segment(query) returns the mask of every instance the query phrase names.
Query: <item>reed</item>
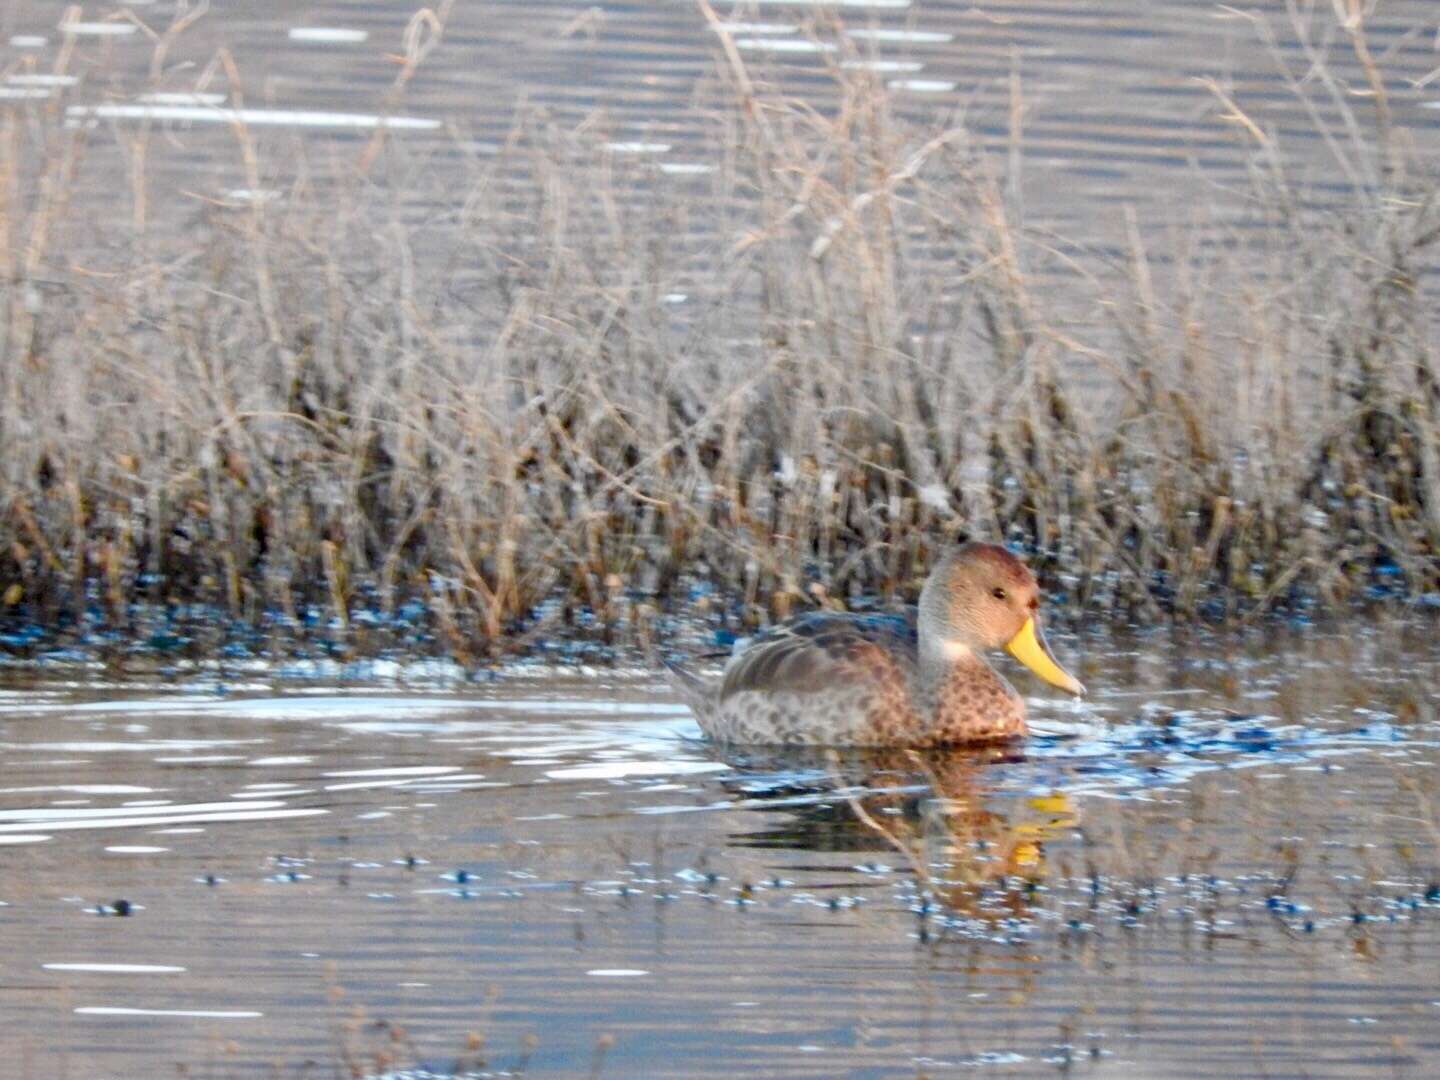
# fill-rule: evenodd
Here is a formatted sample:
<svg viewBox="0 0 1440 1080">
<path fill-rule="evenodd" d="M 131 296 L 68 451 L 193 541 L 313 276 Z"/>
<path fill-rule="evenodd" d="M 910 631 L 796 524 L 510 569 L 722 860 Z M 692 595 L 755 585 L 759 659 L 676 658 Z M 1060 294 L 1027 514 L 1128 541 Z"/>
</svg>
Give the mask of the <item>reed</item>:
<svg viewBox="0 0 1440 1080">
<path fill-rule="evenodd" d="M 477 662 L 560 637 L 649 646 L 682 614 L 752 626 L 806 607 L 913 598 L 937 546 L 962 532 L 1002 539 L 1028 552 L 1062 605 L 1122 619 L 1243 618 L 1280 607 L 1342 608 L 1378 588 L 1411 597 L 1440 590 L 1440 388 L 1434 346 L 1434 248 L 1440 237 L 1440 190 L 1390 109 L 1355 6 L 1347 30 L 1373 91 L 1357 106 L 1314 50 L 1312 76 L 1294 92 L 1326 98 L 1312 113 L 1348 182 L 1342 197 L 1319 198 L 1289 172 L 1285 145 L 1218 84 L 1210 90 L 1254 155 L 1249 185 L 1194 229 L 1158 232 L 1135 220 L 1125 257 L 1066 249 L 1024 220 L 1006 162 L 982 151 L 963 127 L 924 128 L 897 116 L 881 81 L 835 63 L 832 107 L 823 112 L 787 96 L 722 40 L 706 116 L 721 152 L 714 172 L 681 180 L 608 141 L 603 116 L 576 132 L 526 114 L 494 155 L 471 155 L 464 141 L 425 157 L 383 132 L 359 143 L 305 145 L 232 126 L 224 158 L 246 188 L 279 196 L 198 200 L 173 190 L 161 167 L 174 134 L 153 123 L 111 128 L 64 122 L 86 87 L 0 107 L 0 616 L 11 649 L 64 636 L 214 649 L 238 634 L 282 648 L 318 639 L 358 652 L 401 646 Z M 411 74 L 443 23 L 443 9 L 410 40 Z M 237 100 L 241 76 L 221 58 L 209 71 Z"/>
</svg>

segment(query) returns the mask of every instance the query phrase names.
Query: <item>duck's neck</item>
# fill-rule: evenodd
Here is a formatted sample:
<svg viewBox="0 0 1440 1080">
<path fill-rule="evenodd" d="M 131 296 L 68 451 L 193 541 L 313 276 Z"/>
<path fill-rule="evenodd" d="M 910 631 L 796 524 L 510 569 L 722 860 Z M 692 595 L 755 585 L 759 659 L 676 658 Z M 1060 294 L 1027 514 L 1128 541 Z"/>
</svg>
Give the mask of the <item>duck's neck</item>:
<svg viewBox="0 0 1440 1080">
<path fill-rule="evenodd" d="M 919 670 L 922 683 L 927 690 L 934 690 L 958 672 L 974 671 L 978 669 L 990 670 L 989 665 L 968 644 L 952 639 L 948 640 L 935 635 L 922 636 L 919 645 Z"/>
</svg>

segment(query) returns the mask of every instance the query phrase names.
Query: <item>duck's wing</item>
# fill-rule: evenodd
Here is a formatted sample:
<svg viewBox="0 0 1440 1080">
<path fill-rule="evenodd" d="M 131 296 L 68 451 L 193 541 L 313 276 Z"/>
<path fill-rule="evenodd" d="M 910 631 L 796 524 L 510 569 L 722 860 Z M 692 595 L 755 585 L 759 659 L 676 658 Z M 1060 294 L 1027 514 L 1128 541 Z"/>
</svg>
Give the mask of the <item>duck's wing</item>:
<svg viewBox="0 0 1440 1080">
<path fill-rule="evenodd" d="M 810 693 L 831 689 L 842 683 L 908 676 L 915 666 L 917 653 L 916 621 L 912 614 L 851 614 L 817 613 L 802 615 L 752 638 L 726 667 L 720 689 L 720 701 L 741 692 L 783 692 Z"/>
</svg>

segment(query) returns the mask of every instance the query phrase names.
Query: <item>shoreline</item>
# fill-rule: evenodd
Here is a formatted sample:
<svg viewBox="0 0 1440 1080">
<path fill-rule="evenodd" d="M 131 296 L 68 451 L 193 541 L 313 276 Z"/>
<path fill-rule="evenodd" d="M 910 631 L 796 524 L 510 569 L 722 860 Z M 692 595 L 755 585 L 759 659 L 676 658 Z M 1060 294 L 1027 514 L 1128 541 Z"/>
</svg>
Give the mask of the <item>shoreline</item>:
<svg viewBox="0 0 1440 1080">
<path fill-rule="evenodd" d="M 709 657 L 717 667 L 736 641 L 764 627 L 741 628 L 733 614 L 691 611 L 648 619 L 644 637 L 620 627 L 607 636 L 555 625 L 553 634 L 532 628 L 509 649 L 461 655 L 448 650 L 432 623 L 384 624 L 376 612 L 351 613 L 349 631 L 342 631 L 334 621 L 317 618 L 302 636 L 244 626 L 215 612 L 212 618 L 161 622 L 140 614 L 135 623 L 151 625 L 150 633 L 125 636 L 97 625 L 85 634 L 0 623 L 0 679 L 74 669 L 96 673 L 100 678 L 213 679 L 223 682 L 256 677 L 280 683 L 318 681 L 445 686 L 530 677 L 549 679 L 571 675 L 647 678 L 661 675 L 659 657 Z M 1229 641 L 1238 646 L 1263 638 L 1342 637 L 1352 634 L 1427 632 L 1440 618 L 1440 595 L 1408 596 L 1393 594 L 1357 602 L 1339 610 L 1318 607 L 1256 612 L 1254 617 L 1219 620 L 1098 622 L 1090 613 L 1063 606 L 1050 610 L 1046 633 L 1083 657 L 1087 645 L 1111 649 L 1124 642 Z M 855 606 L 858 611 L 898 610 L 895 605 L 872 603 Z"/>
</svg>

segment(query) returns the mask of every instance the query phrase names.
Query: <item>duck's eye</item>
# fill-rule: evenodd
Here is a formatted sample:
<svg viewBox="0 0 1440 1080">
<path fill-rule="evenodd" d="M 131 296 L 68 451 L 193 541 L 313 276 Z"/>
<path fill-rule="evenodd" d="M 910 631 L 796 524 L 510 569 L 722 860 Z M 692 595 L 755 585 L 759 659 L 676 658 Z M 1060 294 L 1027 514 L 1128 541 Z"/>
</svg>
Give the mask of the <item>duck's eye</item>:
<svg viewBox="0 0 1440 1080">
<path fill-rule="evenodd" d="M 995 587 L 992 591 L 992 595 L 999 600 L 1004 600 L 1008 597 L 1005 589 L 1001 587 Z"/>
</svg>

